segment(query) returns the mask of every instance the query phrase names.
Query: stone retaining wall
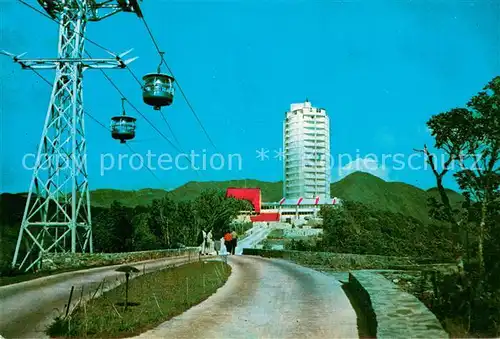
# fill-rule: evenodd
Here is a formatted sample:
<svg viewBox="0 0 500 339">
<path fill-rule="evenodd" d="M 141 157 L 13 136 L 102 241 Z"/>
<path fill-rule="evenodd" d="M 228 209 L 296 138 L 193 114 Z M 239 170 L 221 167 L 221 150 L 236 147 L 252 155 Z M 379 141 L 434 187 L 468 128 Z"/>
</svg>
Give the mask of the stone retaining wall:
<svg viewBox="0 0 500 339">
<path fill-rule="evenodd" d="M 298 251 L 276 250 L 254 249 L 243 249 L 243 255 L 256 255 L 264 257 L 286 259 L 301 265 L 312 267 L 318 267 L 341 271 L 361 269 L 384 269 L 406 265 L 416 265 L 418 260 L 411 258 L 370 255 L 351 254 L 324 252 L 312 252 Z"/>
<path fill-rule="evenodd" d="M 64 270 L 78 268 L 88 268 L 113 265 L 120 264 L 164 258 L 185 255 L 198 255 L 200 248 L 198 247 L 188 247 L 190 248 L 172 249 L 149 251 L 143 251 L 123 253 L 95 253 L 91 254 L 87 253 L 48 253 L 43 258 L 41 271 Z"/>
<path fill-rule="evenodd" d="M 370 318 L 375 318 L 369 324 L 375 327 L 376 338 L 449 338 L 449 336 L 444 330 L 437 318 L 429 309 L 414 296 L 402 291 L 398 287 L 378 273 L 364 270 L 349 272 L 349 282 L 355 291 L 359 302 L 364 307 L 363 311 Z"/>
<path fill-rule="evenodd" d="M 311 236 L 315 236 L 319 235 L 323 233 L 323 229 L 305 228 L 294 228 L 292 229 L 284 229 L 283 235 L 286 237 Z"/>
</svg>

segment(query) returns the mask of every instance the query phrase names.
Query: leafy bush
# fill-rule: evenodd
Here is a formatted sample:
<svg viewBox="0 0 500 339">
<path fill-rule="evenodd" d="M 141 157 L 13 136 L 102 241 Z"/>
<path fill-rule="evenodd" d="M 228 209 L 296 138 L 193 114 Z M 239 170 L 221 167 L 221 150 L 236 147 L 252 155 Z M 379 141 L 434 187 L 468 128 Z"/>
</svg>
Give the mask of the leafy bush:
<svg viewBox="0 0 500 339">
<path fill-rule="evenodd" d="M 442 223 L 425 224 L 415 218 L 392 212 L 379 210 L 359 202 L 345 201 L 343 208 L 339 209 L 330 207 L 323 207 L 321 213 L 323 220 L 323 233 L 322 240 L 316 244 L 316 250 L 324 250 L 332 252 L 399 256 L 426 257 L 447 261 L 452 259 L 452 250 L 448 227 Z"/>
<path fill-rule="evenodd" d="M 284 230 L 282 229 L 274 229 L 268 234 L 267 239 L 283 239 L 284 237 Z"/>
<path fill-rule="evenodd" d="M 253 227 L 253 226 L 252 222 L 234 222 L 231 224 L 231 228 L 235 230 L 238 235 L 240 239 L 246 234 L 244 233 Z"/>
<path fill-rule="evenodd" d="M 127 207 L 116 201 L 108 208 L 98 207 L 92 207 L 92 224 L 94 253 L 120 253 L 142 251 L 149 251 L 197 246 L 201 244 L 202 230 L 211 231 L 215 239 L 222 237 L 222 232 L 230 227 L 231 222 L 241 209 L 248 209 L 248 202 L 225 197 L 224 190 L 208 190 L 201 193 L 197 198 L 190 201 L 174 201 L 168 193 L 161 199 L 152 201 L 151 205 L 147 206 Z M 12 275 L 20 272 L 13 272 L 10 268 L 10 262 L 13 254 L 22 217 L 22 213 L 26 200 L 23 196 L 11 195 L 3 195 L 0 203 L 1 211 L 10 211 L 9 218 L 4 215 L 0 215 L 0 276 Z M 241 235 L 252 225 L 242 224 L 237 226 Z M 87 259 L 79 256 L 79 261 Z M 92 260 L 99 260 L 99 255 Z M 19 255 L 24 256 L 24 252 Z"/>
<path fill-rule="evenodd" d="M 500 289 L 491 290 L 479 275 L 469 268 L 468 272 L 464 274 L 459 273 L 442 275 L 438 275 L 433 284 L 434 288 L 434 292 L 429 293 L 424 287 L 413 293 L 436 315 L 448 332 L 455 337 L 470 337 L 471 335 L 485 337 L 498 337 L 500 334 Z M 425 276 L 422 281 L 426 279 Z"/>
</svg>

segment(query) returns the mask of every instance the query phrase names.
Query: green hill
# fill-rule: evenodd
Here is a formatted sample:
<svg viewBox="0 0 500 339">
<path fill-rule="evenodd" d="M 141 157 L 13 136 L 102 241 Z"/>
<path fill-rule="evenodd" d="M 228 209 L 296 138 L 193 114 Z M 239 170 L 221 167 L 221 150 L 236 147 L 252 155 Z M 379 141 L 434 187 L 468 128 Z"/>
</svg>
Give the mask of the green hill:
<svg viewBox="0 0 500 339">
<path fill-rule="evenodd" d="M 114 200 L 118 201 L 127 206 L 132 207 L 140 205 L 149 205 L 154 199 L 160 199 L 167 194 L 167 191 L 160 189 L 144 189 L 133 191 L 128 191 L 113 189 L 99 189 L 97 190 L 91 191 L 91 202 L 92 206 L 101 207 L 108 207 Z"/>
<path fill-rule="evenodd" d="M 375 208 L 411 216 L 425 222 L 429 220 L 427 208 L 427 200 L 430 195 L 440 199 L 436 187 L 426 191 L 417 187 L 401 182 L 387 182 L 373 175 L 362 172 L 355 172 L 336 182 L 331 184 L 331 194 L 342 199 L 355 201 L 370 205 Z M 279 201 L 282 197 L 282 182 L 267 182 L 255 180 L 233 180 L 217 182 L 189 182 L 169 192 L 161 189 L 144 189 L 136 191 L 106 190 L 96 190 L 91 192 L 91 201 L 94 206 L 108 206 L 115 200 L 119 201 L 126 206 L 148 205 L 155 199 L 159 199 L 168 194 L 175 200 L 182 200 L 193 199 L 202 191 L 208 189 L 225 189 L 229 187 L 260 187 L 262 191 L 262 201 L 269 202 Z M 447 190 L 450 200 L 454 203 L 460 203 L 463 199 L 461 195 L 451 190 Z"/>
<path fill-rule="evenodd" d="M 429 221 L 427 203 L 427 199 L 431 196 L 439 198 L 437 188 L 433 188 L 426 191 L 417 187 L 401 182 L 387 182 L 373 175 L 362 172 L 355 172 L 336 182 L 331 185 L 331 195 L 347 200 L 355 201 L 370 205 L 375 208 L 389 211 L 415 217 L 419 220 L 425 222 Z M 461 202 L 463 198 L 460 194 L 452 190 L 447 190 L 450 201 L 454 204 Z"/>
<path fill-rule="evenodd" d="M 183 198 L 187 199 L 196 197 L 202 190 L 209 189 L 220 189 L 225 190 L 229 187 L 236 187 L 261 188 L 262 196 L 262 201 L 266 201 L 270 202 L 274 201 L 278 201 L 282 198 L 283 194 L 282 188 L 283 186 L 281 181 L 277 182 L 268 182 L 250 179 L 245 180 L 235 180 L 216 182 L 190 182 L 170 192 L 173 198 Z"/>
<path fill-rule="evenodd" d="M 124 205 L 132 207 L 139 205 L 149 205 L 155 199 L 160 199 L 168 194 L 173 200 L 188 200 L 196 198 L 202 191 L 209 189 L 220 189 L 224 190 L 230 187 L 258 187 L 262 189 L 262 201 L 279 201 L 282 197 L 282 182 L 267 182 L 256 180 L 235 180 L 216 182 L 211 181 L 207 182 L 189 182 L 171 191 L 159 189 L 143 189 L 135 191 L 126 191 L 111 189 L 100 189 L 91 191 L 91 203 L 93 206 L 104 207 L 109 206 L 114 200 L 118 201 Z"/>
<path fill-rule="evenodd" d="M 429 196 L 440 198 L 436 188 L 430 189 L 426 191 L 417 187 L 401 182 L 387 182 L 373 175 L 362 172 L 355 172 L 336 182 L 331 184 L 331 195 L 339 198 L 368 204 L 377 209 L 389 211 L 415 217 L 424 222 L 429 220 L 427 209 L 427 200 Z M 248 179 L 250 180 L 235 180 L 216 182 L 189 182 L 171 191 L 159 189 L 144 189 L 133 191 L 125 191 L 113 189 L 100 189 L 91 191 L 91 204 L 96 207 L 106 207 L 116 200 L 126 206 L 133 207 L 139 205 L 149 205 L 154 199 L 160 199 L 168 194 L 172 198 L 176 200 L 188 200 L 197 197 L 201 191 L 215 188 L 224 190 L 229 187 L 260 187 L 262 191 L 262 202 L 278 202 L 282 197 L 282 182 L 267 182 Z M 448 194 L 452 202 L 456 204 L 463 200 L 462 195 L 448 189 Z"/>
</svg>

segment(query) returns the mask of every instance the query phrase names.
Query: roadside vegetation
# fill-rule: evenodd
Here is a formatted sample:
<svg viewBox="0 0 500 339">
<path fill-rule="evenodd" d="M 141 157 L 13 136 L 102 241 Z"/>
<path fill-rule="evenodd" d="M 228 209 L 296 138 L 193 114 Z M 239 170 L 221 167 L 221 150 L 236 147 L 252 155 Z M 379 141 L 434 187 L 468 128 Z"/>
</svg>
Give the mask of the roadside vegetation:
<svg viewBox="0 0 500 339">
<path fill-rule="evenodd" d="M 231 224 L 231 228 L 233 228 L 236 232 L 238 235 L 238 239 L 241 240 L 242 240 L 247 237 L 247 234 L 245 232 L 252 228 L 253 226 L 252 222 L 234 222 Z M 219 240 L 219 238 L 215 238 L 214 236 L 214 240 Z"/>
<path fill-rule="evenodd" d="M 260 242 L 261 248 L 267 250 L 271 250 L 277 247 L 278 248 L 285 248 L 285 244 L 290 240 L 285 237 L 283 229 L 272 229 L 266 237 L 267 238 Z"/>
<path fill-rule="evenodd" d="M 240 210 L 251 209 L 248 202 L 225 197 L 225 192 L 216 190 L 208 190 L 203 192 L 193 200 L 185 201 L 175 201 L 168 194 L 161 199 L 155 200 L 148 206 L 126 207 L 116 201 L 108 208 L 92 207 L 94 253 L 118 253 L 181 248 L 199 246 L 202 242 L 202 230 L 212 230 L 214 240 L 220 239 L 223 235 L 223 230 L 235 227 L 241 231 L 248 229 L 248 224 L 230 226 L 233 220 Z M 30 272 L 26 274 L 11 269 L 11 262 L 14 251 L 25 202 L 25 198 L 12 194 L 8 200 L 3 194 L 0 203 L 1 210 L 0 245 L 0 285 L 15 282 L 41 277 L 56 272 L 44 272 L 44 268 L 38 272 Z M 86 267 L 77 267 L 81 269 Z M 67 269 L 63 271 L 72 271 Z"/>
<path fill-rule="evenodd" d="M 434 283 L 436 294 L 417 295 L 428 304 L 450 333 L 459 328 L 457 335 L 496 337 L 500 336 L 500 99 L 500 75 L 490 82 L 462 108 L 457 108 L 435 115 L 426 123 L 435 139 L 435 148 L 447 158 L 443 167 L 439 167 L 427 145 L 421 150 L 425 155 L 436 179 L 439 197 L 430 201 L 430 216 L 449 225 L 454 255 L 460 268 L 460 272 L 452 275 L 442 275 Z M 453 207 L 443 185 L 444 176 L 452 174 L 463 194 L 465 201 L 459 210 Z"/>
<path fill-rule="evenodd" d="M 47 335 L 54 337 L 101 338 L 121 338 L 137 335 L 155 327 L 164 322 L 180 314 L 206 299 L 226 282 L 231 272 L 230 266 L 222 262 L 214 261 L 200 261 L 139 276 L 129 281 L 127 306 L 125 306 L 125 283 L 87 302 L 80 303 L 66 315 L 64 310 L 46 330 Z"/>
<path fill-rule="evenodd" d="M 438 221 L 429 224 L 425 224 L 414 218 L 397 213 L 379 210 L 358 202 L 345 201 L 342 209 L 331 208 L 327 207 L 320 211 L 323 218 L 323 235 L 304 239 L 292 240 L 288 244 L 286 249 L 322 252 L 349 253 L 371 255 L 396 256 L 406 256 L 423 258 L 427 257 L 437 260 L 448 261 L 453 260 L 452 246 L 449 229 L 446 224 Z"/>
<path fill-rule="evenodd" d="M 273 239 L 280 240 L 284 239 L 284 230 L 282 229 L 272 229 L 268 235 L 267 234 L 267 239 Z"/>
</svg>

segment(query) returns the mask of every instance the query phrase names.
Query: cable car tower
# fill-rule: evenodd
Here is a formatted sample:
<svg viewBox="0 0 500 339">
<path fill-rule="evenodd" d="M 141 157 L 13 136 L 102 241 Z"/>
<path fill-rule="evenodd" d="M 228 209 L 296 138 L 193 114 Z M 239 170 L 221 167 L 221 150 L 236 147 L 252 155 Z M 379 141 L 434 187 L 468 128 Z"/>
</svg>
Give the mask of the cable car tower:
<svg viewBox="0 0 500 339">
<path fill-rule="evenodd" d="M 99 21 L 120 12 L 132 12 L 142 18 L 142 13 L 136 0 L 103 0 L 99 3 L 94 0 L 38 0 L 47 13 L 59 23 L 58 57 L 53 59 L 24 59 L 8 53 L 24 69 L 56 69 L 56 74 L 37 155 L 22 222 L 12 263 L 13 267 L 27 271 L 36 267 L 40 268 L 45 254 L 51 252 L 93 252 L 90 201 L 86 155 L 86 145 L 84 121 L 82 80 L 84 70 L 104 68 L 112 69 L 125 67 L 136 58 L 125 60 L 121 59 L 132 50 L 124 53 L 109 59 L 84 59 L 84 44 L 87 21 Z"/>
</svg>

